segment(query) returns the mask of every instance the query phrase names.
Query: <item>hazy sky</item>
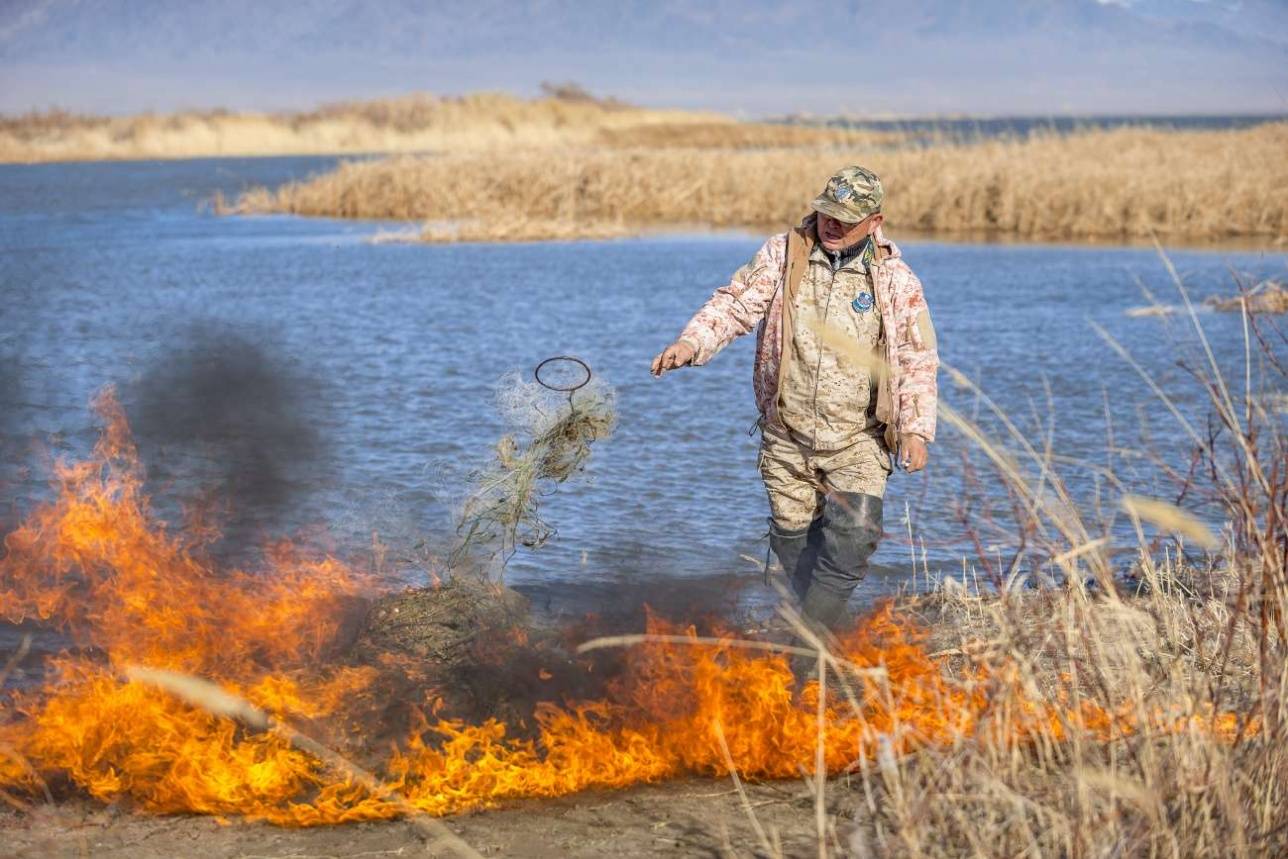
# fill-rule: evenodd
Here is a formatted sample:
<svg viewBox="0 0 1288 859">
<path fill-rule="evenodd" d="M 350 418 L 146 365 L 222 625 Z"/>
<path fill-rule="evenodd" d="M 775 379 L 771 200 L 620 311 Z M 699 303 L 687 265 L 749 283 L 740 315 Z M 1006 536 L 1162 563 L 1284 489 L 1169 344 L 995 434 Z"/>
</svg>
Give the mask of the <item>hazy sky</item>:
<svg viewBox="0 0 1288 859">
<path fill-rule="evenodd" d="M 644 104 L 710 108 L 750 116 L 792 113 L 884 115 L 1288 112 L 1288 0 L 845 0 L 790 3 L 773 0 L 472 0 L 468 4 L 408 0 L 0 0 L 0 112 L 50 107 L 109 113 L 186 108 L 306 108 L 328 100 L 397 94 L 417 90 L 450 94 L 490 88 L 532 95 L 541 80 L 575 80 L 593 91 Z"/>
</svg>

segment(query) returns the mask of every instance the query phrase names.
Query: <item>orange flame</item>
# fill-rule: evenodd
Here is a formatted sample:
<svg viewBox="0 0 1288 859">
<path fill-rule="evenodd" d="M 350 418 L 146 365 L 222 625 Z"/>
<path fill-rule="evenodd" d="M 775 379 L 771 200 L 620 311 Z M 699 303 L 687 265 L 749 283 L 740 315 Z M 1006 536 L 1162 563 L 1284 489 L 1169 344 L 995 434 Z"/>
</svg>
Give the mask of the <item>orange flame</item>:
<svg viewBox="0 0 1288 859">
<path fill-rule="evenodd" d="M 5 539 L 6 555 L 0 563 L 0 616 L 12 622 L 35 620 L 68 631 L 78 649 L 52 661 L 49 680 L 39 689 L 16 692 L 0 729 L 0 786 L 34 791 L 40 780 L 60 776 L 104 802 L 126 798 L 143 811 L 241 815 L 296 826 L 393 817 L 399 808 L 336 776 L 274 734 L 255 733 L 120 675 L 131 664 L 189 672 L 214 680 L 279 717 L 326 721 L 375 682 L 376 668 L 327 665 L 345 602 L 373 585 L 335 558 L 313 558 L 285 543 L 270 552 L 267 570 L 219 572 L 200 558 L 209 533 L 171 535 L 152 515 L 124 413 L 110 391 L 95 403 L 107 426 L 89 461 L 56 467 L 57 496 Z M 695 646 L 650 642 L 629 651 L 625 670 L 604 700 L 538 707 L 535 739 L 512 737 L 502 722 L 425 721 L 383 762 L 383 773 L 414 805 L 435 816 L 485 807 L 516 797 L 552 797 L 591 788 L 614 788 L 686 774 L 728 774 L 714 726 L 719 725 L 737 771 L 748 778 L 790 778 L 812 769 L 818 736 L 817 686 L 795 701 L 786 660 L 729 645 Z M 1025 698 L 1012 678 L 978 676 L 968 684 L 952 684 L 922 646 L 924 632 L 886 603 L 843 639 L 841 651 L 851 663 L 885 670 L 862 680 L 858 712 L 842 697 L 827 703 L 823 742 L 827 769 L 837 773 L 884 744 L 897 753 L 927 744 L 948 744 L 987 729 L 989 712 L 1010 707 L 1017 743 L 1030 731 L 1132 731 L 1142 727 L 1129 711 L 1109 714 L 1091 705 L 1055 708 Z M 1148 726 L 1179 730 L 1194 726 L 1156 716 Z M 696 635 L 652 619 L 650 631 Z M 1234 720 L 1215 726 L 1233 735 Z"/>
</svg>

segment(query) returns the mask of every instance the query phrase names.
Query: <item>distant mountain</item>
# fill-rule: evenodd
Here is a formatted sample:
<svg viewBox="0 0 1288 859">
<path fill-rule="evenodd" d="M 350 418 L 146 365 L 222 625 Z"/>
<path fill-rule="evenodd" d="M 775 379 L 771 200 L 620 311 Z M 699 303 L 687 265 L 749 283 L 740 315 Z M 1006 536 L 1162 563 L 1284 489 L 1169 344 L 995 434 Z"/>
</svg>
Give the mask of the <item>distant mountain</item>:
<svg viewBox="0 0 1288 859">
<path fill-rule="evenodd" d="M 408 0 L 211 0 L 8 0 L 0 5 L 0 111 L 52 106 L 116 112 L 187 107 L 306 107 L 320 101 L 426 89 L 442 93 L 490 89 L 531 92 L 540 80 L 577 80 L 592 90 L 645 104 L 712 108 L 743 113 L 1164 113 L 1288 111 L 1288 4 L 1274 0 L 844 0 L 787 3 L 780 0 L 620 0 L 474 0 L 467 4 Z"/>
<path fill-rule="evenodd" d="M 1132 12 L 1142 17 L 1159 21 L 1185 22 L 1208 28 L 1224 30 L 1234 34 L 1259 40 L 1269 40 L 1288 46 L 1288 3 L 1283 0 L 1130 0 L 1128 7 Z"/>
</svg>

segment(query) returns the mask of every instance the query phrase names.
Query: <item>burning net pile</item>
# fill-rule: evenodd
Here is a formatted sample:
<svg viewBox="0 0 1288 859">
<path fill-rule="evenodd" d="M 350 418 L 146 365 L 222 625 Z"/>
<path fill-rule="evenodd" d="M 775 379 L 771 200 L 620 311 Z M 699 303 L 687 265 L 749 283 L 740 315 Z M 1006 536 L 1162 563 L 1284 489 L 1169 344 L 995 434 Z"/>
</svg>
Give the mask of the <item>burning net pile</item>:
<svg viewBox="0 0 1288 859">
<path fill-rule="evenodd" d="M 953 682 L 926 649 L 918 625 L 888 606 L 867 618 L 842 642 L 841 657 L 857 668 L 858 705 L 828 697 L 819 719 L 816 688 L 794 701 L 790 673 L 783 657 L 739 647 L 731 636 L 712 646 L 653 640 L 631 650 L 599 699 L 538 704 L 531 724 L 437 718 L 429 700 L 422 717 L 388 750 L 374 703 L 388 694 L 389 675 L 406 668 L 392 662 L 365 664 L 342 658 L 347 610 L 374 585 L 346 563 L 283 543 L 267 549 L 262 570 L 221 570 L 203 557 L 209 529 L 173 532 L 152 515 L 125 415 L 109 395 L 97 405 L 107 426 L 90 460 L 56 467 L 56 496 L 7 537 L 0 573 L 0 617 L 62 629 L 73 644 L 48 664 L 42 684 L 9 692 L 0 721 L 0 786 L 9 798 L 72 791 L 146 811 L 245 816 L 291 826 L 394 817 L 404 809 L 331 770 L 282 738 L 211 714 L 125 676 L 134 665 L 203 677 L 366 762 L 418 809 L 438 816 L 485 807 L 516 797 L 550 797 L 592 788 L 614 788 L 691 773 L 721 775 L 729 771 L 722 745 L 741 776 L 791 779 L 812 768 L 819 743 L 828 773 L 839 772 L 882 752 L 898 754 L 921 747 L 959 744 L 988 733 L 999 701 L 1008 709 L 1007 741 L 1022 744 L 1031 732 L 1131 730 L 1142 723 L 1129 710 L 1113 713 L 1087 702 L 1054 708 L 1004 677 L 980 670 Z M 651 631 L 691 638 L 695 630 L 653 621 Z"/>
</svg>

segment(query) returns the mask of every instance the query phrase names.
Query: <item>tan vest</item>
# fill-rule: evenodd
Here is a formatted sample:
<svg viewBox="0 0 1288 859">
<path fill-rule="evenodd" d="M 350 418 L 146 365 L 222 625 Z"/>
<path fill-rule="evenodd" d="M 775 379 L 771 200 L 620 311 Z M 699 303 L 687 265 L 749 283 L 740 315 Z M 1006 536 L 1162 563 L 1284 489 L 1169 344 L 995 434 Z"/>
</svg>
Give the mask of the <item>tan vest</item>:
<svg viewBox="0 0 1288 859">
<path fill-rule="evenodd" d="M 783 348 L 791 350 L 780 398 L 780 420 L 801 442 L 818 451 L 836 451 L 854 444 L 863 434 L 881 430 L 875 415 L 874 389 L 871 385 L 874 361 L 856 361 L 856 354 L 875 355 L 881 339 L 882 321 L 872 297 L 872 286 L 862 255 L 856 256 L 834 271 L 830 257 L 816 244 L 808 258 L 805 273 L 794 292 L 792 312 L 795 323 L 790 343 Z M 853 306 L 856 298 L 866 296 L 867 308 Z"/>
<path fill-rule="evenodd" d="M 780 360 L 778 386 L 778 403 L 780 414 L 786 416 L 785 408 L 794 414 L 784 422 L 792 428 L 788 420 L 798 423 L 797 411 L 784 396 L 787 388 L 799 379 L 793 366 L 800 352 L 794 342 L 802 322 L 798 318 L 798 296 L 804 281 L 811 268 L 810 256 L 817 239 L 811 223 L 808 230 L 796 229 L 788 232 L 784 289 L 782 300 L 782 354 Z M 865 380 L 869 383 L 863 386 L 870 392 L 875 390 L 875 403 L 870 397 L 855 396 L 855 404 L 862 400 L 862 410 L 871 420 L 865 419 L 859 431 L 884 430 L 884 439 L 888 448 L 893 450 L 897 441 L 892 423 L 894 412 L 890 388 L 889 369 L 881 359 L 871 365 L 871 373 L 863 372 L 865 379 L 850 377 L 856 384 Z M 873 353 L 879 357 L 885 354 L 884 338 L 891 335 L 878 325 L 877 340 L 873 345 Z M 887 298 L 876 293 L 877 277 L 871 276 L 868 284 L 874 292 L 877 304 L 870 313 L 878 316 Z M 879 265 L 887 254 L 877 244 L 875 264 Z M 848 302 L 853 296 L 836 295 L 844 302 L 845 311 L 849 312 Z M 836 334 L 844 336 L 844 328 Z M 860 349 L 867 344 L 860 342 Z"/>
</svg>

